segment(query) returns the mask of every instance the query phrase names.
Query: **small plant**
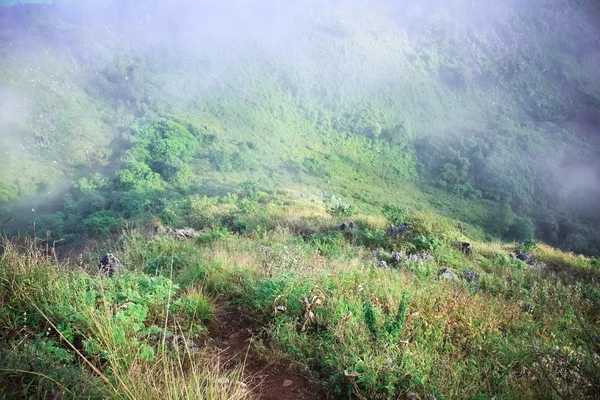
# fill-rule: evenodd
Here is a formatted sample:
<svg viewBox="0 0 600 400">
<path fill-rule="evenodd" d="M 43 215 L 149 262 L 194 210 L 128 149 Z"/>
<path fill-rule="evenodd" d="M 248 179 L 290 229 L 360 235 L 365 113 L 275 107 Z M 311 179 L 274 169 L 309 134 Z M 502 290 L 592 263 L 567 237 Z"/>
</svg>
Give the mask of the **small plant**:
<svg viewBox="0 0 600 400">
<path fill-rule="evenodd" d="M 214 306 L 208 297 L 200 291 L 192 288 L 188 293 L 181 298 L 176 304 L 180 308 L 182 312 L 191 318 L 199 320 L 204 323 L 214 320 L 215 314 Z"/>
<path fill-rule="evenodd" d="M 396 314 L 394 319 L 389 323 L 384 325 L 384 330 L 394 338 L 398 338 L 404 325 L 406 318 L 408 314 L 409 307 L 408 300 L 408 292 L 404 291 Z"/>
<path fill-rule="evenodd" d="M 333 196 L 324 200 L 326 212 L 333 216 L 351 217 L 357 212 L 354 206 L 348 203 L 343 202 L 339 199 Z"/>
<path fill-rule="evenodd" d="M 533 239 L 529 239 L 525 241 L 517 244 L 516 251 L 520 253 L 530 253 L 534 251 L 538 246 L 540 243 L 540 241 Z"/>
<path fill-rule="evenodd" d="M 406 209 L 395 205 L 387 204 L 383 206 L 382 212 L 385 217 L 390 224 L 397 225 L 407 224 L 411 221 L 408 213 Z"/>
<path fill-rule="evenodd" d="M 430 235 L 428 236 L 417 236 L 412 239 L 412 243 L 417 251 L 433 251 L 441 246 L 441 241 L 434 236 Z"/>
<path fill-rule="evenodd" d="M 363 301 L 363 317 L 366 325 L 373 338 L 377 338 L 378 334 L 378 330 L 376 318 L 374 310 L 371 302 L 368 296 L 364 296 Z"/>
</svg>

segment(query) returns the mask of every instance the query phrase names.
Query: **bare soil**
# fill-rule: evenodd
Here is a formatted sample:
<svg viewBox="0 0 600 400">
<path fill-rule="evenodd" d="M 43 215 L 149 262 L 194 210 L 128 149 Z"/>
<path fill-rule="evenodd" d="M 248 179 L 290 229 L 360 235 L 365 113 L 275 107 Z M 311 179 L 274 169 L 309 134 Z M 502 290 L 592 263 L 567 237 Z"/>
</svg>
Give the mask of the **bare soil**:
<svg viewBox="0 0 600 400">
<path fill-rule="evenodd" d="M 223 358 L 227 361 L 227 366 L 236 366 L 244 364 L 244 379 L 258 399 L 267 400 L 318 400 L 327 398 L 322 390 L 315 384 L 289 366 L 271 363 L 260 357 L 254 348 L 252 339 L 256 332 L 255 327 L 245 314 L 231 305 L 228 305 L 219 311 L 217 320 L 209 325 L 209 335 L 219 349 Z"/>
</svg>

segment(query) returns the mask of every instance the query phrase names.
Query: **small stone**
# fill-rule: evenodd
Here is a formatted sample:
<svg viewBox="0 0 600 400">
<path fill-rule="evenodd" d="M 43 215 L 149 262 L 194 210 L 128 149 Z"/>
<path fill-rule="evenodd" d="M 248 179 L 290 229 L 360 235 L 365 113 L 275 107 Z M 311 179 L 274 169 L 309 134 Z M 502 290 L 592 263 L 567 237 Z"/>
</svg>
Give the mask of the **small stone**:
<svg viewBox="0 0 600 400">
<path fill-rule="evenodd" d="M 292 385 L 293 385 L 293 381 L 288 379 L 283 381 L 283 387 L 288 387 Z"/>
<path fill-rule="evenodd" d="M 400 252 L 392 252 L 391 255 L 391 259 L 393 264 L 398 264 L 402 262 L 404 258 Z"/>
<path fill-rule="evenodd" d="M 443 268 L 438 274 L 438 279 L 442 279 L 455 280 L 457 279 L 457 276 L 453 273 L 451 269 L 446 267 L 447 268 Z"/>
<path fill-rule="evenodd" d="M 478 273 L 472 270 L 467 270 L 464 275 L 467 282 L 473 282 L 477 281 L 478 277 Z"/>
</svg>

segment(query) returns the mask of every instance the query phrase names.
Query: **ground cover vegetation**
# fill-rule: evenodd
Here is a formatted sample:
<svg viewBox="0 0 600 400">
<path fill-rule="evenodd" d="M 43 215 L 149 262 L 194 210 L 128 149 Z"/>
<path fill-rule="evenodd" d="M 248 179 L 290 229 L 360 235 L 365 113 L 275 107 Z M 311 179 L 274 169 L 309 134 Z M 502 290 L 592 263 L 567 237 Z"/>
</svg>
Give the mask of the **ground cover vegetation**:
<svg viewBox="0 0 600 400">
<path fill-rule="evenodd" d="M 11 1 L 0 5 L 0 224 L 4 236 L 0 271 L 0 393 L 9 398 L 263 398 L 257 364 L 289 365 L 320 389 L 319 396 L 350 398 L 596 398 L 600 390 L 598 333 L 600 224 L 599 137 L 600 112 L 599 39 L 600 8 L 594 1 L 405 1 L 299 2 L 285 6 L 274 1 L 177 2 Z M 232 316 L 251 332 L 247 362 L 231 359 L 214 332 Z M 114 274 L 98 273 L 98 261 L 106 252 L 116 255 L 126 268 Z M 178 228 L 191 228 L 191 235 L 174 233 Z"/>
</svg>

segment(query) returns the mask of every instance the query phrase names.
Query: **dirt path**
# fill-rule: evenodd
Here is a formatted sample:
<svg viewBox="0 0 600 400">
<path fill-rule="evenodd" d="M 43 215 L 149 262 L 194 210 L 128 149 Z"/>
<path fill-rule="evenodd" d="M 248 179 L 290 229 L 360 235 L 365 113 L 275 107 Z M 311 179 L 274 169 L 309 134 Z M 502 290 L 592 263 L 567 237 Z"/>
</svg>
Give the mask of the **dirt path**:
<svg viewBox="0 0 600 400">
<path fill-rule="evenodd" d="M 244 371 L 245 379 L 257 397 L 263 400 L 316 400 L 327 398 L 316 386 L 305 377 L 286 366 L 268 363 L 257 355 L 251 343 L 253 333 L 251 321 L 239 310 L 231 306 L 227 306 L 218 313 L 218 320 L 209 326 L 209 332 L 225 360 L 231 365 L 238 365 L 246 362 Z"/>
</svg>

